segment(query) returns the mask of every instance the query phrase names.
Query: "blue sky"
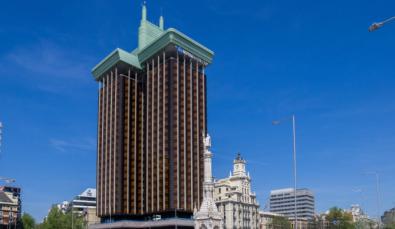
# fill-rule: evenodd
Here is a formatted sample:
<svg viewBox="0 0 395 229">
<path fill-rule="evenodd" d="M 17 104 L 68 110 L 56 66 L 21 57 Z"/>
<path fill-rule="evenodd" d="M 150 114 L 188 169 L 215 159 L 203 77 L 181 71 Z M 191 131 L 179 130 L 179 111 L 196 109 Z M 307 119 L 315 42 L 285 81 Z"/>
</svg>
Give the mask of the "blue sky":
<svg viewBox="0 0 395 229">
<path fill-rule="evenodd" d="M 216 52 L 213 64 L 208 69 L 208 122 L 213 141 L 214 162 L 214 175 L 218 178 L 227 176 L 236 153 L 240 151 L 248 162 L 248 169 L 253 179 L 253 187 L 263 208 L 271 189 L 292 186 L 292 152 L 291 123 L 286 122 L 279 126 L 271 126 L 272 119 L 287 117 L 295 112 L 297 119 L 298 187 L 306 187 L 315 191 L 317 213 L 334 206 L 346 208 L 357 202 L 372 216 L 376 215 L 374 176 L 365 174 L 376 170 L 380 173 L 381 211 L 395 206 L 395 128 L 395 55 L 395 22 L 373 33 L 368 33 L 367 28 L 373 22 L 395 15 L 395 1 L 387 0 L 378 2 L 363 0 L 308 1 L 272 0 L 257 1 L 219 0 L 184 1 L 178 0 L 148 1 L 148 18 L 156 23 L 162 8 L 165 18 L 165 27 L 175 27 Z M 116 47 L 131 50 L 136 47 L 141 1 L 123 0 L 81 0 L 58 1 L 40 0 L 36 1 L 7 1 L 0 10 L 0 119 L 4 124 L 3 144 L 0 156 L 0 175 L 17 179 L 16 184 L 23 188 L 23 210 L 30 213 L 39 220 L 46 214 L 51 204 L 70 199 L 88 187 L 95 187 L 97 86 L 90 73 L 90 69 Z"/>
</svg>

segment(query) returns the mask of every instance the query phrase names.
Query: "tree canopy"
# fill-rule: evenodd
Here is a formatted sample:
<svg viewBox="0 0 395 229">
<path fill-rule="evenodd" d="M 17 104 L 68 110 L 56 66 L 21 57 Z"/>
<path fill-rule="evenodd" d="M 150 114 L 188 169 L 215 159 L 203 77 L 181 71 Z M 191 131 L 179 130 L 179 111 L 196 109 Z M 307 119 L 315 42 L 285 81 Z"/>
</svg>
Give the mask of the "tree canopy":
<svg viewBox="0 0 395 229">
<path fill-rule="evenodd" d="M 25 229 L 33 229 L 37 226 L 36 225 L 34 218 L 31 215 L 27 213 L 23 213 L 21 220 L 22 222 L 22 228 Z"/>
<path fill-rule="evenodd" d="M 329 224 L 329 228 L 334 228 L 351 229 L 355 228 L 355 227 L 351 213 L 346 212 L 340 208 L 334 207 L 330 209 L 328 214 L 326 216 L 326 220 L 327 220 Z"/>
<path fill-rule="evenodd" d="M 72 229 L 72 224 L 74 229 L 83 229 L 85 228 L 85 224 L 83 218 L 74 213 L 75 214 L 71 214 L 71 211 L 64 213 L 57 208 L 58 207 L 53 207 L 46 218 L 43 223 L 39 224 L 36 228 L 39 229 Z"/>
</svg>

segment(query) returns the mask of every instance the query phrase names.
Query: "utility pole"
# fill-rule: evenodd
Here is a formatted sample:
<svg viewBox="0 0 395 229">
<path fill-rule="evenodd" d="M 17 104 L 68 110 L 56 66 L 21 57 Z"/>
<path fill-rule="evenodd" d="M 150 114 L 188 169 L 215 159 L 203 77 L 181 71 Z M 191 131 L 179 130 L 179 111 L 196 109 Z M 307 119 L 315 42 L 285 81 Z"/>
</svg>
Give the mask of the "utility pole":
<svg viewBox="0 0 395 229">
<path fill-rule="evenodd" d="M 378 229 L 381 229 L 381 205 L 380 190 L 379 173 L 376 171 L 372 172 L 365 173 L 368 175 L 373 175 L 375 177 L 376 195 L 376 201 L 377 213 L 377 217 Z"/>
<path fill-rule="evenodd" d="M 376 189 L 377 207 L 378 217 L 377 215 L 378 219 L 378 228 L 380 229 L 381 227 L 381 212 L 380 205 L 381 205 L 380 201 L 380 197 L 379 180 L 379 176 L 378 172 L 375 172 L 376 184 Z"/>
</svg>

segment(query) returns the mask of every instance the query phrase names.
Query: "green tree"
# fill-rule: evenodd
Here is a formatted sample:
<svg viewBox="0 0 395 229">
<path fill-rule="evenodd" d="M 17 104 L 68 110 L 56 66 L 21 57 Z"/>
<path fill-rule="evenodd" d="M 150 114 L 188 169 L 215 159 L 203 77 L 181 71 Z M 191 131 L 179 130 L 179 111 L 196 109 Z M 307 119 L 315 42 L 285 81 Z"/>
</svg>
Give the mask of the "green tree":
<svg viewBox="0 0 395 229">
<path fill-rule="evenodd" d="M 38 225 L 37 229 L 72 229 L 72 224 L 74 229 L 83 229 L 85 228 L 85 224 L 83 218 L 77 214 L 71 214 L 70 210 L 66 214 L 61 211 L 55 206 L 50 211 L 44 222 L 39 225 Z"/>
<path fill-rule="evenodd" d="M 393 224 L 388 224 L 384 226 L 384 229 L 395 229 L 395 223 Z"/>
<path fill-rule="evenodd" d="M 309 219 L 307 226 L 308 229 L 316 229 L 320 228 L 320 223 L 319 218 L 314 218 L 310 220 Z"/>
<path fill-rule="evenodd" d="M 355 222 L 355 228 L 358 229 L 367 229 L 376 228 L 377 224 L 378 223 L 374 221 L 374 220 L 366 218 L 361 219 L 357 220 L 357 222 Z"/>
<path fill-rule="evenodd" d="M 34 229 L 36 225 L 34 218 L 29 214 L 27 213 L 23 213 L 21 220 L 22 226 L 23 229 Z"/>
<path fill-rule="evenodd" d="M 355 226 L 352 220 L 352 216 L 351 214 L 346 212 L 339 208 L 335 207 L 332 207 L 326 217 L 326 221 L 327 220 L 329 224 L 329 228 L 334 229 L 340 228 L 341 229 L 353 229 L 356 227 Z"/>
<path fill-rule="evenodd" d="M 279 216 L 275 216 L 270 224 L 269 228 L 278 229 L 291 229 L 291 224 L 287 218 Z"/>
</svg>

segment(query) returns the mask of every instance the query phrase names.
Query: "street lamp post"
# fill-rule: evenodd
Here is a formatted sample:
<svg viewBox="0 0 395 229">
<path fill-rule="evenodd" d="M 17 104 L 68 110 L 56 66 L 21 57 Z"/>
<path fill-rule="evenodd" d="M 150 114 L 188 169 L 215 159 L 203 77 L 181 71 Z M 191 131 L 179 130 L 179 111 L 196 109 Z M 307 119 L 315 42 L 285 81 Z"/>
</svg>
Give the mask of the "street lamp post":
<svg viewBox="0 0 395 229">
<path fill-rule="evenodd" d="M 379 192 L 380 194 L 379 183 L 379 175 L 376 171 L 375 175 L 376 181 L 376 192 L 377 200 L 378 216 L 378 225 L 379 223 L 378 228 L 380 229 L 381 227 L 381 219 L 380 214 L 381 216 L 380 210 L 381 212 L 380 205 L 381 205 L 380 202 L 380 196 Z"/>
<path fill-rule="evenodd" d="M 368 29 L 369 32 L 372 32 L 380 28 L 385 24 L 387 23 L 395 20 L 395 16 L 391 17 L 381 22 L 374 22 Z"/>
<path fill-rule="evenodd" d="M 72 205 L 74 205 L 72 201 L 71 206 L 71 222 L 72 226 L 71 224 L 72 228 L 73 229 L 74 229 L 74 219 L 73 210 L 74 206 Z"/>
<path fill-rule="evenodd" d="M 376 193 L 377 209 L 378 213 L 377 211 L 378 223 L 378 228 L 380 229 L 381 227 L 381 223 L 380 210 L 381 212 L 380 207 L 380 197 L 379 180 L 379 174 L 376 172 L 374 172 L 375 177 L 376 181 Z"/>
<path fill-rule="evenodd" d="M 367 174 L 373 175 L 375 176 L 376 190 L 376 198 L 377 214 L 377 218 L 378 228 L 380 229 L 381 227 L 381 219 L 380 215 L 381 209 L 380 204 L 381 206 L 380 196 L 379 179 L 379 174 L 377 171 L 368 173 Z"/>
<path fill-rule="evenodd" d="M 296 153 L 296 124 L 295 115 L 293 114 L 291 118 L 292 120 L 292 127 L 293 145 L 293 166 L 294 184 L 294 228 L 296 229 L 298 228 L 297 223 L 297 172 Z M 276 120 L 271 123 L 274 125 L 278 125 L 283 121 L 281 120 Z"/>
<path fill-rule="evenodd" d="M 3 125 L 1 121 L 0 124 L 0 154 L 1 152 L 2 138 L 2 133 Z"/>
</svg>

